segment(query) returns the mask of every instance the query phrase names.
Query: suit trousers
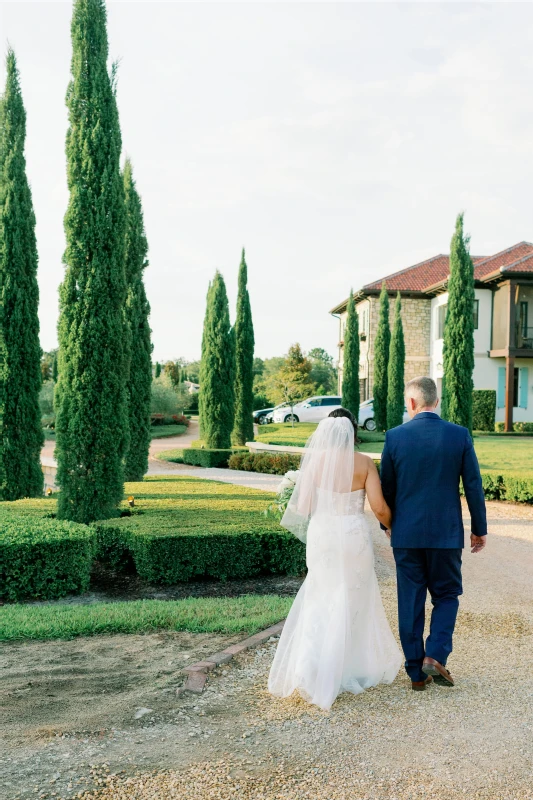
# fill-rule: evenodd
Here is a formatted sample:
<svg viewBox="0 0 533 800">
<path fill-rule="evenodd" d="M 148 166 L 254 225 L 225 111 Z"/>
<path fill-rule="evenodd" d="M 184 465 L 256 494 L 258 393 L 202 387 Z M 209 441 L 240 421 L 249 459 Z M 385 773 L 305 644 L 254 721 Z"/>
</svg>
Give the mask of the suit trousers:
<svg viewBox="0 0 533 800">
<path fill-rule="evenodd" d="M 452 641 L 462 588 L 461 566 L 462 562 L 462 548 L 393 548 L 397 574 L 399 633 L 405 657 L 405 667 L 411 681 L 422 681 L 426 677 L 421 669 L 425 655 L 445 665 L 452 650 Z M 429 635 L 424 646 L 425 604 L 428 590 L 433 606 Z"/>
</svg>

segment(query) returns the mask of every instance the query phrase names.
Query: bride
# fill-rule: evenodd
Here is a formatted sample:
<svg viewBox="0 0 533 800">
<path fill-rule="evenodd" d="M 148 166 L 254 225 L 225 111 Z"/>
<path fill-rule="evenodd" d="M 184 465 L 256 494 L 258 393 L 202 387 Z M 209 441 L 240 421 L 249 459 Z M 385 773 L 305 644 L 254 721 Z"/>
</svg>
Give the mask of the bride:
<svg viewBox="0 0 533 800">
<path fill-rule="evenodd" d="M 365 494 L 377 519 L 387 528 L 391 528 L 391 512 L 384 499 L 377 470 L 370 457 L 355 452 L 357 424 L 351 412 L 339 407 L 321 422 L 307 443 L 295 489 L 280 524 L 305 542 L 308 574 L 296 597 L 284 627 L 270 672 L 268 687 L 273 696 L 288 697 L 296 690 L 308 701 L 327 711 L 339 693 L 346 691 L 357 694 L 372 686 L 393 681 L 402 663 L 402 657 L 386 618 L 376 577 L 370 528 L 364 513 Z"/>
</svg>

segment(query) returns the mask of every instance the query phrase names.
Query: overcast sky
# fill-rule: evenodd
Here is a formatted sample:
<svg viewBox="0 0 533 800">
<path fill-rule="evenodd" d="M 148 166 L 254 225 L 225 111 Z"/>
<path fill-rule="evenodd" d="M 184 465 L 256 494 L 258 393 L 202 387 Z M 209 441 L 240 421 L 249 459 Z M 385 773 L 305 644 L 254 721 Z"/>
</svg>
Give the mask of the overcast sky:
<svg viewBox="0 0 533 800">
<path fill-rule="evenodd" d="M 124 150 L 131 157 L 144 208 L 151 263 L 146 273 L 156 359 L 199 356 L 206 287 L 217 268 L 225 275 L 233 314 L 241 246 L 246 246 L 257 355 L 267 357 L 284 353 L 292 342 L 336 352 L 337 325 L 328 310 L 362 284 L 448 249 L 457 211 L 464 209 L 474 254 L 490 254 L 521 240 L 533 240 L 533 6 L 529 3 L 211 3 L 150 2 L 108 2 L 110 57 L 120 60 L 118 95 Z M 67 118 L 64 97 L 69 78 L 71 2 L 0 2 L 0 43 L 10 42 L 17 54 L 28 121 L 27 162 L 37 219 L 42 347 L 56 346 L 57 290 L 63 274 L 63 217 L 67 203 L 64 146 Z"/>
</svg>

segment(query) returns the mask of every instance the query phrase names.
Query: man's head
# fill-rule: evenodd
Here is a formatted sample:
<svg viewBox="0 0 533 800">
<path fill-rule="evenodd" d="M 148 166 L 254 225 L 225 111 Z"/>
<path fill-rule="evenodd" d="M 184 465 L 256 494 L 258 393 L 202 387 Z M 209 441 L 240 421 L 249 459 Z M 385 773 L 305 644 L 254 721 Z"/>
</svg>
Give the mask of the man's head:
<svg viewBox="0 0 533 800">
<path fill-rule="evenodd" d="M 434 411 L 438 404 L 437 388 L 434 380 L 429 377 L 417 377 L 408 382 L 405 389 L 405 398 L 406 406 L 409 416 L 412 418 L 417 414 L 423 411 Z"/>
</svg>

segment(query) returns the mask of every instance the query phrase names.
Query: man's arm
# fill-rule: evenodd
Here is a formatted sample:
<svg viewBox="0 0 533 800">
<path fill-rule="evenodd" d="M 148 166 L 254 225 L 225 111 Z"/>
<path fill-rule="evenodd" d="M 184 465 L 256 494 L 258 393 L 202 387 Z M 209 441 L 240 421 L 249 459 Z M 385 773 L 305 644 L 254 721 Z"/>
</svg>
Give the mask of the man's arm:
<svg viewBox="0 0 533 800">
<path fill-rule="evenodd" d="M 465 446 L 463 454 L 461 474 L 465 494 L 471 518 L 471 543 L 473 548 L 472 552 L 477 552 L 483 548 L 486 542 L 487 529 L 486 508 L 484 495 L 478 461 L 470 435 L 467 432 Z"/>
<path fill-rule="evenodd" d="M 391 455 L 388 440 L 388 434 L 386 434 L 384 447 L 380 465 L 380 476 L 383 494 L 385 500 L 391 511 L 393 518 L 394 514 L 396 493 L 396 478 L 394 466 Z M 381 529 L 385 530 L 383 524 Z"/>
</svg>

